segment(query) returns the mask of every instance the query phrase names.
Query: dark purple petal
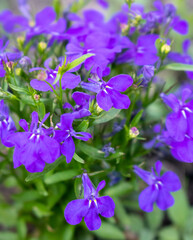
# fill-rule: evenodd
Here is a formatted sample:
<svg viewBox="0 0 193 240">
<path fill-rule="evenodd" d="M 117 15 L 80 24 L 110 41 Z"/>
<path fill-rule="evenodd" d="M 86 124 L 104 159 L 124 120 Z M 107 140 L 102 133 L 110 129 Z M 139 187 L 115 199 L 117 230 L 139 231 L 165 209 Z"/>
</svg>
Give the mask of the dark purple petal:
<svg viewBox="0 0 193 240">
<path fill-rule="evenodd" d="M 25 119 L 21 119 L 19 122 L 19 125 L 25 130 L 23 131 L 28 131 L 28 124 L 26 120 Z"/>
<path fill-rule="evenodd" d="M 136 174 L 144 181 L 149 185 L 152 185 L 153 183 L 153 177 L 152 173 L 142 169 L 135 165 L 134 166 L 134 170 L 135 174 Z"/>
<path fill-rule="evenodd" d="M 151 186 L 150 186 L 143 190 L 139 196 L 139 204 L 140 208 L 144 211 L 149 212 L 153 211 L 153 205 L 156 200 L 158 196 L 158 189 L 153 185 Z"/>
<path fill-rule="evenodd" d="M 81 79 L 79 75 L 75 75 L 71 73 L 65 73 L 65 75 L 64 73 L 61 81 L 63 91 L 64 90 L 67 88 L 72 89 L 73 89 L 78 86 L 79 82 L 80 84 Z"/>
<path fill-rule="evenodd" d="M 166 190 L 163 188 L 160 190 L 159 191 L 156 202 L 159 209 L 160 208 L 161 210 L 165 210 L 170 207 L 174 204 L 174 199 L 170 193 Z"/>
<path fill-rule="evenodd" d="M 88 208 L 89 203 L 88 200 L 82 199 L 76 199 L 78 200 L 74 200 L 68 203 L 66 207 L 64 212 L 64 216 L 66 220 L 69 224 L 74 225 L 79 224 L 82 220 L 82 219 L 87 213 L 89 209 Z"/>
<path fill-rule="evenodd" d="M 88 141 L 91 137 L 92 139 L 92 135 L 90 133 L 84 132 L 74 132 L 76 133 L 72 136 L 78 139 L 80 139 L 84 141 Z"/>
<path fill-rule="evenodd" d="M 84 191 L 84 197 L 85 199 L 88 198 L 94 193 L 95 196 L 95 188 L 94 188 L 92 183 L 90 179 L 91 178 L 89 178 L 87 173 L 83 173 L 82 178 L 83 185 Z"/>
<path fill-rule="evenodd" d="M 114 216 L 115 203 L 114 202 L 112 198 L 108 196 L 105 196 L 97 198 L 98 210 L 99 214 L 100 214 L 104 217 L 109 218 Z"/>
<path fill-rule="evenodd" d="M 39 147 L 38 145 L 39 150 L 39 152 L 38 150 L 39 155 L 44 162 L 49 163 L 53 163 L 60 155 L 60 146 L 58 142 L 54 139 L 47 136 L 41 136 L 41 141 L 39 143 Z"/>
<path fill-rule="evenodd" d="M 180 190 L 181 188 L 181 184 L 179 178 L 174 172 L 170 171 L 169 171 L 165 173 L 164 173 L 161 178 L 161 181 L 166 189 L 166 190 L 171 192 Z"/>
<path fill-rule="evenodd" d="M 183 46 L 182 44 L 183 51 L 186 55 L 191 45 L 191 40 L 187 39 L 183 41 Z"/>
<path fill-rule="evenodd" d="M 97 197 L 100 190 L 104 188 L 106 184 L 105 180 L 104 180 L 100 182 L 97 187 L 96 192 L 96 197 Z"/>
<path fill-rule="evenodd" d="M 180 105 L 178 100 L 176 96 L 173 94 L 165 95 L 167 94 L 161 93 L 160 96 L 163 100 L 165 104 L 167 104 L 174 112 L 178 112 L 179 110 Z"/>
<path fill-rule="evenodd" d="M 118 91 L 110 89 L 107 89 L 107 93 L 108 92 L 110 97 L 113 104 L 113 107 L 117 109 L 125 109 L 129 108 L 130 104 L 130 100 L 128 96 L 120 93 Z"/>
<path fill-rule="evenodd" d="M 113 105 L 113 103 L 112 103 L 110 95 L 104 91 L 101 91 L 97 94 L 96 99 L 98 104 L 100 108 L 101 108 L 106 111 L 109 111 Z"/>
<path fill-rule="evenodd" d="M 38 118 L 38 113 L 34 111 L 33 113 L 32 111 L 31 118 L 32 118 L 30 127 L 30 131 L 32 132 L 37 128 L 39 117 Z"/>
<path fill-rule="evenodd" d="M 160 161 L 156 161 L 155 166 L 156 171 L 158 174 L 159 176 L 161 171 L 162 166 L 162 162 Z"/>
<path fill-rule="evenodd" d="M 94 201 L 92 201 L 89 209 L 84 219 L 85 222 L 89 230 L 91 231 L 99 229 L 101 225 L 101 220 L 98 214 L 96 205 L 95 205 Z"/>
<path fill-rule="evenodd" d="M 64 130 L 68 130 L 72 128 L 72 124 L 74 119 L 72 115 L 73 114 L 68 113 L 66 114 L 61 115 L 61 119 L 60 117 L 61 121 L 61 129 Z"/>
<path fill-rule="evenodd" d="M 47 7 L 45 8 L 38 13 L 37 12 L 36 19 L 36 25 L 45 26 L 49 26 L 49 24 L 51 24 L 54 20 L 55 22 L 56 16 L 56 14 L 53 8 L 51 7 Z"/>
<path fill-rule="evenodd" d="M 189 88 L 185 88 L 184 90 L 183 88 L 182 95 L 182 102 L 185 103 L 186 99 L 187 101 L 190 96 L 191 96 L 192 92 Z"/>
<path fill-rule="evenodd" d="M 172 137 L 177 141 L 183 141 L 184 137 L 187 130 L 187 121 L 185 117 L 182 113 L 183 112 L 179 112 L 177 113 L 171 113 L 167 116 L 166 123 L 166 127 L 171 137 Z"/>
<path fill-rule="evenodd" d="M 35 79 L 31 80 L 30 83 L 31 87 L 39 91 L 43 91 L 44 92 L 49 91 L 53 91 L 52 89 L 46 82 Z"/>
<path fill-rule="evenodd" d="M 72 137 L 68 137 L 61 146 L 61 152 L 66 158 L 66 162 L 69 163 L 70 163 L 72 159 L 75 152 L 75 145 L 73 140 Z"/>
<path fill-rule="evenodd" d="M 97 0 L 98 4 L 100 5 L 104 8 L 108 8 L 109 5 L 107 1 L 105 0 Z"/>
<path fill-rule="evenodd" d="M 107 82 L 107 86 L 108 86 L 120 92 L 122 92 L 126 91 L 128 87 L 130 87 L 133 83 L 133 78 L 132 80 L 131 76 L 125 74 L 122 74 L 118 75 L 112 78 Z"/>
<path fill-rule="evenodd" d="M 187 21 L 179 19 L 181 18 L 177 16 L 175 17 L 174 18 L 172 24 L 173 30 L 174 30 L 179 33 L 183 35 L 186 35 L 188 32 L 189 25 Z"/>
</svg>

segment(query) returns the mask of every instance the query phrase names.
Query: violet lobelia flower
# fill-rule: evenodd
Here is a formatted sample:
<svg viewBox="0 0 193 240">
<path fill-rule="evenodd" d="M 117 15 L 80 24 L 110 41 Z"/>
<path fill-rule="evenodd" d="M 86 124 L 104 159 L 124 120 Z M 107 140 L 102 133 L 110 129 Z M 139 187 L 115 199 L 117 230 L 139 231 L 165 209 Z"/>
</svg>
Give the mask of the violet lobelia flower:
<svg viewBox="0 0 193 240">
<path fill-rule="evenodd" d="M 90 83 L 81 82 L 82 87 L 86 89 L 97 93 L 96 99 L 99 106 L 101 108 L 106 111 L 108 111 L 113 107 L 117 109 L 127 109 L 130 105 L 130 100 L 128 96 L 120 93 L 125 91 L 133 84 L 133 80 L 130 75 L 122 74 L 113 77 L 107 82 L 105 82 L 102 78 L 101 74 L 97 74 L 100 75 L 100 81 L 89 79 Z"/>
<path fill-rule="evenodd" d="M 16 130 L 16 128 L 14 122 L 10 116 L 8 107 L 4 104 L 4 100 L 1 100 L 0 103 L 0 136 L 1 142 L 4 146 L 8 147 L 12 147 L 13 145 L 12 143 L 8 141 L 8 139 L 9 135 L 13 134 Z"/>
<path fill-rule="evenodd" d="M 160 95 L 165 103 L 173 110 L 167 117 L 166 120 L 166 127 L 171 137 L 176 141 L 183 141 L 185 137 L 186 134 L 191 135 L 189 136 L 193 137 L 193 131 L 192 127 L 193 117 L 193 100 L 186 102 L 188 100 L 192 93 L 190 89 L 186 88 L 182 90 L 182 100 L 177 99 L 177 97 L 173 94 L 169 94 L 168 96 L 163 93 Z"/>
<path fill-rule="evenodd" d="M 22 128 L 23 128 L 25 132 L 18 132 L 11 135 L 9 139 L 15 146 L 13 157 L 14 168 L 16 168 L 23 164 L 27 170 L 32 173 L 35 172 L 42 172 L 45 166 L 45 163 L 53 163 L 60 155 L 60 147 L 58 142 L 53 138 L 48 136 L 54 132 L 51 128 L 47 129 L 42 128 L 42 124 L 45 122 L 49 115 L 49 113 L 47 113 L 41 122 L 38 127 L 38 113 L 33 111 L 32 115 L 32 120 L 29 130 L 28 127 L 28 123 L 22 118 L 19 123 Z"/>
<path fill-rule="evenodd" d="M 83 185 L 84 191 L 84 199 L 77 199 L 70 202 L 66 207 L 64 214 L 66 220 L 69 224 L 74 225 L 79 224 L 82 220 L 83 216 L 86 224 L 89 230 L 93 231 L 99 229 L 101 225 L 101 220 L 99 216 L 99 214 L 104 217 L 108 218 L 113 217 L 114 213 L 115 205 L 111 197 L 107 196 L 99 197 L 99 191 L 105 186 L 105 182 L 104 180 L 99 183 L 96 189 L 94 188 L 92 183 L 87 174 L 88 173 L 84 173 L 82 176 Z"/>
<path fill-rule="evenodd" d="M 134 172 L 141 178 L 149 185 L 146 189 L 142 191 L 139 197 L 139 204 L 140 208 L 144 211 L 149 212 L 153 211 L 153 206 L 154 202 L 157 204 L 158 208 L 162 209 L 160 210 L 165 210 L 170 207 L 174 204 L 174 199 L 170 193 L 171 192 L 177 191 L 181 188 L 181 184 L 179 179 L 177 175 L 173 172 L 172 171 L 168 171 L 161 176 L 160 175 L 162 164 L 159 160 L 155 164 L 155 171 L 153 167 L 152 166 L 151 172 L 146 171 L 142 169 L 135 165 L 134 168 Z"/>
<path fill-rule="evenodd" d="M 57 124 L 57 127 L 61 130 L 55 130 L 55 134 L 54 138 L 59 142 L 62 142 L 62 145 L 60 145 L 61 149 L 61 152 L 66 158 L 67 163 L 70 163 L 72 159 L 75 152 L 75 145 L 72 137 L 85 141 L 87 141 L 93 136 L 89 133 L 85 132 L 75 132 L 72 126 L 72 125 L 74 118 L 73 114 L 67 113 L 68 114 L 64 114 L 61 116 L 61 120 L 59 124 Z"/>
<path fill-rule="evenodd" d="M 65 103 L 63 107 L 64 108 L 70 108 L 72 111 L 72 113 L 71 113 L 75 119 L 81 118 L 83 117 L 90 116 L 91 114 L 91 112 L 89 110 L 89 104 L 94 98 L 94 96 L 89 96 L 91 95 L 81 92 L 74 92 L 72 95 L 72 99 L 74 100 L 76 104 L 74 108 L 70 103 Z"/>
</svg>

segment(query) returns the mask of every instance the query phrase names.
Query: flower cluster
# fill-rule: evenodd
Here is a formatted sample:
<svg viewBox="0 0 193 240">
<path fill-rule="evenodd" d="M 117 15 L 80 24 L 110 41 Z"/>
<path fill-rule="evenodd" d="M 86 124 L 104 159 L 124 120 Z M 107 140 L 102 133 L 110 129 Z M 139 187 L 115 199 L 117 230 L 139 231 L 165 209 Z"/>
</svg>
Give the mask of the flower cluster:
<svg viewBox="0 0 193 240">
<path fill-rule="evenodd" d="M 74 200 L 68 203 L 65 209 L 64 215 L 67 222 L 72 225 L 79 224 L 83 218 L 89 230 L 98 230 L 102 224 L 99 215 L 106 218 L 114 217 L 115 204 L 110 196 L 99 197 L 99 191 L 105 187 L 105 179 L 95 188 L 88 176 L 96 175 L 103 171 L 110 180 L 109 185 L 111 186 L 125 180 L 130 180 L 127 176 L 133 177 L 132 171 L 141 178 L 149 185 L 139 196 L 139 205 L 141 209 L 148 212 L 152 211 L 154 201 L 161 210 L 165 210 L 174 204 L 174 199 L 169 192 L 179 191 L 181 185 L 178 176 L 170 170 L 161 175 L 162 162 L 158 160 L 149 172 L 138 167 L 141 160 L 137 157 L 145 154 L 140 150 L 145 148 L 148 153 L 152 147 L 159 148 L 165 144 L 170 146 L 172 155 L 178 160 L 186 162 L 193 162 L 193 91 L 188 87 L 178 90 L 182 96 L 180 100 L 174 93 L 167 94 L 156 75 L 163 69 L 175 62 L 182 64 L 188 64 L 190 70 L 185 69 L 188 78 L 193 79 L 191 68 L 193 61 L 188 52 L 190 41 L 186 39 L 183 43 L 183 53 L 178 53 L 172 50 L 172 41 L 169 34 L 172 29 L 179 34 L 184 35 L 188 33 L 188 22 L 177 15 L 177 10 L 173 4 L 164 4 L 159 0 L 155 0 L 153 11 L 145 12 L 144 6 L 127 1 L 119 12 L 106 21 L 104 16 L 100 11 L 89 9 L 83 11 L 82 16 L 69 10 L 61 14 L 59 1 L 54 1 L 54 7 L 48 6 L 33 16 L 27 1 L 18 1 L 21 14 L 17 15 L 9 10 L 5 10 L 0 13 L 0 23 L 4 31 L 4 35 L 0 40 L 0 76 L 1 80 L 0 95 L 0 129 L 1 143 L 8 149 L 14 147 L 13 158 L 13 165 L 15 169 L 23 165 L 28 172 L 33 173 L 41 172 L 43 176 L 50 168 L 50 177 L 54 172 L 53 163 L 65 158 L 69 168 L 75 168 L 75 172 L 81 169 L 80 164 L 84 164 L 87 173 L 82 173 L 82 183 L 84 191 L 84 198 Z M 159 121 L 154 127 L 154 132 L 158 135 L 145 144 L 140 142 L 147 129 L 153 132 L 145 120 L 148 108 L 159 96 L 172 110 L 165 119 L 166 128 L 162 129 Z M 99 0 L 95 2 L 105 9 L 110 5 L 106 0 Z M 8 39 L 14 36 L 16 40 L 16 45 L 8 50 L 11 44 Z M 9 105 L 14 118 L 10 116 L 8 107 L 4 101 Z M 85 155 L 92 160 L 87 162 Z M 15 125 L 13 119 L 20 124 Z"/>
</svg>

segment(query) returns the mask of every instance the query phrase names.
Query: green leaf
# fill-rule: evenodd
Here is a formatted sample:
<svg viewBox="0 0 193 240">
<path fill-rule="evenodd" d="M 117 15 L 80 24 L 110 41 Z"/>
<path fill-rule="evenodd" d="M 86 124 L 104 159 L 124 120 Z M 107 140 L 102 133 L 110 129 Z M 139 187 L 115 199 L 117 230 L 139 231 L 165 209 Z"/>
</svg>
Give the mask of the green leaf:
<svg viewBox="0 0 193 240">
<path fill-rule="evenodd" d="M 103 151 L 97 149 L 97 148 L 90 146 L 88 144 L 80 142 L 78 145 L 78 147 L 80 150 L 91 158 L 95 159 L 104 160 L 104 152 L 101 152 Z"/>
<path fill-rule="evenodd" d="M 184 64 L 178 63 L 172 63 L 167 65 L 166 64 L 165 69 L 166 69 L 178 71 L 193 71 L 193 65 Z"/>
<path fill-rule="evenodd" d="M 122 203 L 119 199 L 114 197 L 113 199 L 115 203 L 116 209 L 115 207 L 115 211 L 116 219 L 117 217 L 119 221 L 124 227 L 126 226 L 130 226 L 131 222 L 131 221 L 128 214 L 127 214 L 125 209 L 124 208 Z"/>
<path fill-rule="evenodd" d="M 86 130 L 87 130 L 89 125 L 89 121 L 87 120 L 83 120 L 79 125 L 77 129 L 75 130 L 78 132 L 83 131 L 81 132 L 86 132 Z"/>
<path fill-rule="evenodd" d="M 113 109 L 111 109 L 107 112 L 103 112 L 103 114 L 102 114 L 93 121 L 93 125 L 104 123 L 105 123 L 113 119 L 119 114 L 121 110 L 119 109 L 111 108 Z"/>
<path fill-rule="evenodd" d="M 44 103 L 40 102 L 41 103 L 38 103 L 37 107 L 37 111 L 40 118 L 42 120 L 46 113 L 46 111 Z"/>
<path fill-rule="evenodd" d="M 7 232 L 0 232 L 0 240 L 18 240 L 17 234 L 16 233 L 5 231 Z"/>
<path fill-rule="evenodd" d="M 175 199 L 175 203 L 172 207 L 168 209 L 168 213 L 169 217 L 172 221 L 175 224 L 180 227 L 184 227 L 186 220 L 188 216 L 189 210 L 188 201 L 185 192 L 182 190 L 181 190 L 177 192 L 172 193 Z"/>
<path fill-rule="evenodd" d="M 71 225 L 66 225 L 68 226 L 65 226 L 63 235 L 61 240 L 73 240 L 74 238 L 74 236 L 75 226 Z"/>
<path fill-rule="evenodd" d="M 45 167 L 43 172 L 41 172 L 29 174 L 25 180 L 27 182 L 31 181 L 35 179 L 43 176 L 50 171 L 54 169 L 61 163 L 65 160 L 65 158 L 62 154 L 56 161 L 51 164 L 47 164 L 46 167 Z"/>
<path fill-rule="evenodd" d="M 133 187 L 131 183 L 127 182 L 120 182 L 120 183 L 114 186 L 109 188 L 105 191 L 105 195 L 108 195 L 114 197 L 123 196 L 121 195 L 127 194 L 132 191 Z"/>
<path fill-rule="evenodd" d="M 57 76 L 53 84 L 53 85 L 57 83 L 59 80 L 61 76 L 62 75 L 66 72 L 76 67 L 81 64 L 87 59 L 95 55 L 96 54 L 91 53 L 89 54 L 82 55 L 81 57 L 80 57 L 76 59 L 70 63 L 67 63 L 67 66 L 65 61 L 64 64 L 64 65 L 59 68 L 59 71 Z"/>
<path fill-rule="evenodd" d="M 170 227 L 166 227 L 162 228 L 158 234 L 159 236 L 159 240 L 180 240 L 180 236 L 177 230 L 174 226 L 168 226 Z"/>
<path fill-rule="evenodd" d="M 97 230 L 93 232 L 96 235 L 100 238 L 102 239 L 117 240 L 125 240 L 125 238 L 124 234 L 117 226 L 106 222 L 102 222 L 100 229 Z"/>
<path fill-rule="evenodd" d="M 36 203 L 33 207 L 33 211 L 37 217 L 41 218 L 44 217 L 50 216 L 52 213 L 47 207 L 45 204 L 41 203 Z"/>
<path fill-rule="evenodd" d="M 129 217 L 130 219 L 130 223 L 129 227 L 131 230 L 132 231 L 136 233 L 140 233 L 142 230 L 143 228 L 144 230 L 144 224 L 141 216 L 140 216 L 136 214 L 130 214 Z"/>
<path fill-rule="evenodd" d="M 69 180 L 78 175 L 79 174 L 81 173 L 77 170 L 65 170 L 67 171 L 58 172 L 50 176 L 46 176 L 44 180 L 45 183 L 48 184 L 52 184 L 63 181 Z"/>
<path fill-rule="evenodd" d="M 153 211 L 148 213 L 146 213 L 146 217 L 148 224 L 150 228 L 150 229 L 155 230 L 160 227 L 160 226 L 162 223 L 162 222 L 164 215 L 163 211 L 162 211 L 155 206 Z"/>
<path fill-rule="evenodd" d="M 36 190 L 26 190 L 22 192 L 14 195 L 13 198 L 15 200 L 21 202 L 26 202 L 36 200 L 42 197 Z"/>
<path fill-rule="evenodd" d="M 93 56 L 95 56 L 95 54 L 91 53 L 89 54 L 85 54 L 82 56 L 76 59 L 70 63 L 67 64 L 67 71 L 68 71 L 76 67 L 82 63 L 87 59 Z"/>
<path fill-rule="evenodd" d="M 20 218 L 21 219 L 18 219 L 17 225 L 17 229 L 19 237 L 19 240 L 25 240 L 27 235 L 27 227 L 25 222 L 24 219 Z"/>
<path fill-rule="evenodd" d="M 85 162 L 82 158 L 75 153 L 74 154 L 73 159 L 82 164 L 86 163 Z"/>
<path fill-rule="evenodd" d="M 83 189 L 82 182 L 81 178 L 76 178 L 74 182 L 74 191 L 77 199 L 81 198 L 81 197 L 83 194 Z"/>
<path fill-rule="evenodd" d="M 144 229 L 146 228 L 142 229 L 140 232 L 140 235 L 139 240 L 154 240 L 155 238 L 155 233 L 153 232 L 148 229 Z"/>
<path fill-rule="evenodd" d="M 143 109 L 139 111 L 135 116 L 131 122 L 131 127 L 136 127 L 138 124 L 141 118 L 144 111 Z"/>
<path fill-rule="evenodd" d="M 9 83 L 9 87 L 14 90 L 18 92 L 21 92 L 29 94 L 29 92 L 27 88 L 23 88 L 18 86 L 12 85 L 14 84 Z"/>
</svg>

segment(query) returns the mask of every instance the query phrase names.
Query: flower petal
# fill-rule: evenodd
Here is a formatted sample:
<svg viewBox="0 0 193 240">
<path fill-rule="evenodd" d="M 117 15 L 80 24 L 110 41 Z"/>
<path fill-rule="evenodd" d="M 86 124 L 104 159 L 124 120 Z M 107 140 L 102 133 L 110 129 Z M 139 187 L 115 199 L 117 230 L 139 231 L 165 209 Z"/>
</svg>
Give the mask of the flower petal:
<svg viewBox="0 0 193 240">
<path fill-rule="evenodd" d="M 122 92 L 126 91 L 128 87 L 130 87 L 133 83 L 133 78 L 132 80 L 131 76 L 125 74 L 122 74 L 118 75 L 112 78 L 108 81 L 107 86 L 108 86 L 120 92 Z"/>
<path fill-rule="evenodd" d="M 113 107 L 117 109 L 125 109 L 129 108 L 130 104 L 130 100 L 128 96 L 120 93 L 121 92 L 119 92 L 115 90 L 107 89 L 109 90 L 107 90 L 110 95 L 111 100 L 113 104 Z"/>
<path fill-rule="evenodd" d="M 169 191 L 173 191 L 171 192 L 179 190 L 181 188 L 181 184 L 179 178 L 174 172 L 170 171 L 169 171 L 165 173 L 164 173 L 161 178 L 161 182 L 164 184 L 164 188 L 165 188 Z"/>
<path fill-rule="evenodd" d="M 61 146 L 61 152 L 66 158 L 66 162 L 69 163 L 70 163 L 72 159 L 75 152 L 75 145 L 73 140 L 72 137 L 68 137 Z"/>
<path fill-rule="evenodd" d="M 79 75 L 77 75 L 70 73 L 67 73 L 63 74 L 61 81 L 63 91 L 64 90 L 67 88 L 70 89 L 73 89 L 78 86 L 79 82 L 80 84 L 81 79 Z"/>
<path fill-rule="evenodd" d="M 150 186 L 143 190 L 139 196 L 139 204 L 140 208 L 144 211 L 149 212 L 153 211 L 153 205 L 156 200 L 158 195 L 158 192 L 157 187 L 156 189 L 154 185 Z"/>
<path fill-rule="evenodd" d="M 156 202 L 159 209 L 160 208 L 161 210 L 165 210 L 170 207 L 174 204 L 174 199 L 170 193 L 168 192 L 170 191 L 168 191 L 163 188 L 161 189 L 160 189 L 158 194 Z"/>
<path fill-rule="evenodd" d="M 100 108 L 101 108 L 106 111 L 109 111 L 113 105 L 113 103 L 112 103 L 110 95 L 104 91 L 101 91 L 97 94 L 96 99 L 98 104 Z"/>
<path fill-rule="evenodd" d="M 97 202 L 99 210 L 99 212 L 102 216 L 107 218 L 115 216 L 114 215 L 115 204 L 112 198 L 108 196 L 105 196 L 97 198 Z"/>
<path fill-rule="evenodd" d="M 104 188 L 106 184 L 105 180 L 104 180 L 100 182 L 97 187 L 96 192 L 96 198 L 97 196 L 99 191 Z"/>
<path fill-rule="evenodd" d="M 99 229 L 101 225 L 101 220 L 97 212 L 97 208 L 94 202 L 95 201 L 92 201 L 88 212 L 87 213 L 84 219 L 85 222 L 89 230 L 91 231 Z"/>
<path fill-rule="evenodd" d="M 82 220 L 82 218 L 86 215 L 88 211 L 88 207 L 89 203 L 88 200 L 82 199 L 76 199 L 78 200 L 74 200 L 68 203 L 66 207 L 64 212 L 64 216 L 66 220 L 69 224 L 74 225 L 79 224 Z"/>
</svg>

